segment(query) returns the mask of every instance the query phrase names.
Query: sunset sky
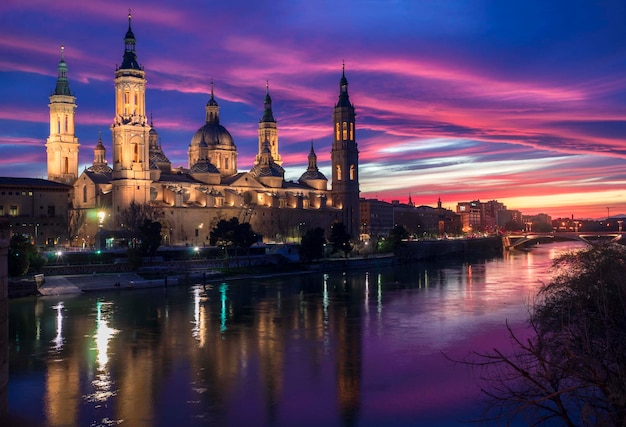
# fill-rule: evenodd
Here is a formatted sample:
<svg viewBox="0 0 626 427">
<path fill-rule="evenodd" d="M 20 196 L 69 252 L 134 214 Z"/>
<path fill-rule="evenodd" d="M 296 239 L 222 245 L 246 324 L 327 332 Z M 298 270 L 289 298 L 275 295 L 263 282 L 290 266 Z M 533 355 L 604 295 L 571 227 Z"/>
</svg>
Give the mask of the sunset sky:
<svg viewBox="0 0 626 427">
<path fill-rule="evenodd" d="M 528 0 L 521 1 L 483 0 L 277 0 L 273 1 L 165 0 L 4 0 L 0 4 L 0 176 L 47 178 L 45 144 L 49 129 L 48 97 L 54 89 L 62 44 L 69 70 L 70 86 L 77 100 L 76 133 L 81 145 L 79 173 L 93 161 L 93 150 L 100 130 L 111 162 L 111 125 L 114 113 L 114 71 L 122 59 L 130 7 L 139 62 L 144 66 L 148 83 L 146 101 L 165 152 L 175 166 L 187 166 L 187 149 L 194 132 L 204 124 L 204 111 L 213 78 L 222 124 L 230 131 L 239 150 L 238 170 L 250 170 L 257 152 L 257 130 L 268 80 L 279 131 L 279 148 L 288 179 L 297 179 L 306 169 L 308 151 L 313 141 L 321 170 L 329 177 L 333 104 L 337 101 L 343 61 L 351 99 L 357 109 L 357 138 L 360 154 L 360 187 L 363 197 L 406 202 L 410 194 L 415 203 L 434 206 L 440 197 L 444 207 L 454 210 L 458 201 L 495 199 L 526 214 L 547 213 L 553 217 L 600 218 L 626 212 L 626 1 Z"/>
</svg>

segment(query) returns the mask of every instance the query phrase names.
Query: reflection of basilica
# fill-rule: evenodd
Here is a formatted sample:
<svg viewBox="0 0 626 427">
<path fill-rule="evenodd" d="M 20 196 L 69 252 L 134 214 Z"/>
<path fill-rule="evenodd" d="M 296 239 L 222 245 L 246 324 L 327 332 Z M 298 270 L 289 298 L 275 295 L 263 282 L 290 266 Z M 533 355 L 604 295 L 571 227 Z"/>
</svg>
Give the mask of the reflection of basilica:
<svg viewBox="0 0 626 427">
<path fill-rule="evenodd" d="M 188 149 L 188 167 L 174 167 L 163 150 L 152 119 L 147 117 L 145 71 L 138 61 L 135 49 L 136 40 L 130 24 L 125 36 L 125 49 L 122 63 L 115 71 L 115 116 L 112 126 L 112 164 L 107 163 L 105 146 L 100 137 L 95 147 L 93 165 L 78 175 L 79 142 L 74 132 L 75 98 L 70 90 L 67 65 L 63 57 L 59 63 L 56 88 L 50 98 L 50 135 L 47 140 L 48 179 L 73 185 L 73 208 L 85 218 L 84 232 L 93 236 L 99 225 L 114 229 L 120 228 L 119 213 L 133 201 L 141 204 L 149 202 L 163 209 L 171 243 L 206 242 L 212 224 L 223 218 L 237 217 L 241 221 L 250 222 L 254 230 L 273 240 L 298 235 L 302 225 L 328 228 L 333 221 L 343 221 L 352 235 L 358 236 L 359 208 L 358 151 L 355 136 L 355 112 L 348 95 L 348 83 L 344 73 L 341 77 L 339 95 L 333 114 L 332 173 L 332 190 L 328 189 L 327 179 L 318 169 L 317 156 L 311 143 L 308 159 L 308 167 L 296 182 L 285 180 L 282 157 L 279 152 L 278 128 L 272 109 L 272 100 L 267 86 L 264 102 L 264 111 L 258 126 L 258 152 L 250 171 L 239 171 L 237 148 L 230 132 L 223 126 L 212 82 L 209 100 L 205 107 L 205 122 L 192 137 Z M 98 224 L 97 213 L 101 213 L 102 223 Z"/>
<path fill-rule="evenodd" d="M 95 305 L 88 316 L 81 314 L 87 307 L 68 301 L 60 314 L 48 304 L 40 302 L 36 322 L 51 324 L 55 315 L 56 329 L 44 330 L 41 338 L 55 356 L 48 358 L 45 395 L 46 425 L 53 427 L 79 425 L 92 417 L 142 427 L 168 420 L 177 425 L 262 425 L 283 424 L 292 418 L 294 426 L 302 416 L 301 399 L 317 389 L 330 404 L 318 409 L 308 404 L 306 411 L 321 422 L 340 419 L 345 427 L 355 425 L 360 405 L 363 290 L 361 277 L 324 281 L 325 294 L 321 294 L 321 276 L 306 280 L 302 287 L 274 286 L 262 289 L 262 296 L 252 293 L 240 286 L 217 286 L 207 291 L 193 290 L 168 302 L 159 297 L 128 299 L 127 296 L 88 302 Z M 245 411 L 240 405 L 251 405 Z"/>
</svg>

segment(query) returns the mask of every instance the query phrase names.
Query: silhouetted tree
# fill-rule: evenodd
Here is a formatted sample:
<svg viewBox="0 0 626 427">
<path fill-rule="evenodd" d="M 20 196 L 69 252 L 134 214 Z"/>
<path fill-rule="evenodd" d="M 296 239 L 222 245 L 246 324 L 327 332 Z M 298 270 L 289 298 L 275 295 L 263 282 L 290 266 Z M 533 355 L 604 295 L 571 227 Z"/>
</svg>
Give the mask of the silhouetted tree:
<svg viewBox="0 0 626 427">
<path fill-rule="evenodd" d="M 351 241 L 351 235 L 349 234 L 345 225 L 343 222 L 338 222 L 331 225 L 331 232 L 329 238 L 330 243 L 333 245 L 333 252 L 341 251 L 344 252 L 344 256 L 347 257 L 349 252 L 351 252 L 353 248 Z"/>
<path fill-rule="evenodd" d="M 465 362 L 480 369 L 484 392 L 489 399 L 487 417 L 496 418 L 504 425 L 515 416 L 530 415 L 529 425 L 537 425 L 555 418 L 567 426 L 626 426 L 626 284 L 626 247 L 613 244 L 564 254 L 554 261 L 555 274 L 552 280 L 541 288 L 537 301 L 532 305 L 529 322 L 534 333 L 529 339 L 520 339 L 509 327 L 509 332 L 514 351 L 511 355 L 497 349 L 487 354 L 475 353 Z"/>
<path fill-rule="evenodd" d="M 162 238 L 161 233 L 162 226 L 160 222 L 149 220 L 151 219 L 144 219 L 144 222 L 139 229 L 140 247 L 142 255 L 153 257 L 161 243 Z"/>
<path fill-rule="evenodd" d="M 315 227 L 306 231 L 302 238 L 299 250 L 299 254 L 302 260 L 306 262 L 322 258 L 324 254 L 324 245 L 326 240 L 324 235 L 325 233 L 321 227 Z"/>
<path fill-rule="evenodd" d="M 209 239 L 211 245 L 228 246 L 232 246 L 238 248 L 242 248 L 248 251 L 251 246 L 258 240 L 258 236 L 252 229 L 250 223 L 239 223 L 239 220 L 235 216 L 229 220 L 220 220 L 212 231 L 210 232 Z"/>
<path fill-rule="evenodd" d="M 32 243 L 29 238 L 21 234 L 16 233 L 11 237 L 8 252 L 8 275 L 14 277 L 26 274 L 29 270 L 36 270 L 42 267 L 45 263 L 45 259 L 41 257 L 36 247 Z"/>
</svg>

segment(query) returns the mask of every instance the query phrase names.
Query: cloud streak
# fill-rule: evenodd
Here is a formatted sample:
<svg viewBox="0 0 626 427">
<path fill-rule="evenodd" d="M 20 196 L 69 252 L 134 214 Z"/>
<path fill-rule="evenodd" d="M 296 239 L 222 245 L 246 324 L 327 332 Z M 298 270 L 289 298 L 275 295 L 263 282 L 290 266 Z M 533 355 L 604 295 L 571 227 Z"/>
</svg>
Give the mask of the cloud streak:
<svg viewBox="0 0 626 427">
<path fill-rule="evenodd" d="M 351 99 L 356 106 L 362 195 L 406 201 L 409 193 L 421 203 L 433 205 L 439 196 L 448 208 L 460 201 L 497 199 L 522 212 L 600 218 L 607 204 L 626 213 L 619 190 L 626 182 L 622 169 L 626 158 L 626 48 L 621 42 L 626 24 L 626 7 L 616 0 L 595 4 L 531 1 L 520 3 L 442 1 L 425 4 L 417 2 L 283 2 L 264 4 L 244 0 L 220 4 L 194 0 L 181 5 L 161 0 L 133 2 L 133 30 L 137 38 L 137 52 L 148 79 L 147 104 L 167 155 L 175 165 L 186 165 L 187 147 L 194 132 L 203 125 L 204 109 L 213 80 L 223 123 L 230 130 L 240 151 L 239 169 L 249 170 L 257 149 L 257 123 L 262 114 L 266 80 L 269 84 L 280 135 L 280 149 L 288 177 L 295 180 L 304 172 L 309 147 L 313 141 L 321 168 L 328 175 L 333 107 L 338 95 L 341 62 L 345 61 Z M 71 87 L 77 99 L 77 133 L 82 147 L 80 164 L 90 164 L 99 130 L 110 148 L 109 129 L 114 111 L 113 78 L 116 64 L 121 63 L 128 5 L 120 1 L 67 1 L 53 4 L 45 0 L 9 1 L 0 6 L 4 33 L 0 43 L 0 86 L 6 95 L 0 103 L 0 176 L 45 176 L 45 142 L 48 126 L 48 96 L 54 87 L 61 44 L 65 46 Z"/>
</svg>

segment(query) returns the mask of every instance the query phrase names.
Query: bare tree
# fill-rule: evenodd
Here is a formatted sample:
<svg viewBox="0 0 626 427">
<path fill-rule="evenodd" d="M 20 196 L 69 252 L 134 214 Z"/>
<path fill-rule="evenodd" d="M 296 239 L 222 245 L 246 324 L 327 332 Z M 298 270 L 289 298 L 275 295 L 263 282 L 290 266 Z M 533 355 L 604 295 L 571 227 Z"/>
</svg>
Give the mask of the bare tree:
<svg viewBox="0 0 626 427">
<path fill-rule="evenodd" d="M 132 232 L 138 232 L 146 219 L 155 222 L 162 222 L 164 218 L 164 213 L 162 209 L 152 204 L 147 203 L 145 204 L 141 204 L 133 201 L 119 213 L 119 220 L 123 228 Z"/>
<path fill-rule="evenodd" d="M 591 248 L 562 255 L 554 261 L 555 274 L 550 282 L 542 287 L 530 311 L 529 323 L 532 331 L 530 338 L 521 339 L 507 326 L 513 350 L 512 354 L 496 349 L 488 353 L 473 353 L 464 362 L 477 369 L 488 404 L 485 419 L 498 419 L 503 425 L 515 417 L 524 416 L 528 425 L 539 425 L 549 420 L 558 420 L 566 426 L 626 426 L 626 248 L 614 244 Z"/>
</svg>

